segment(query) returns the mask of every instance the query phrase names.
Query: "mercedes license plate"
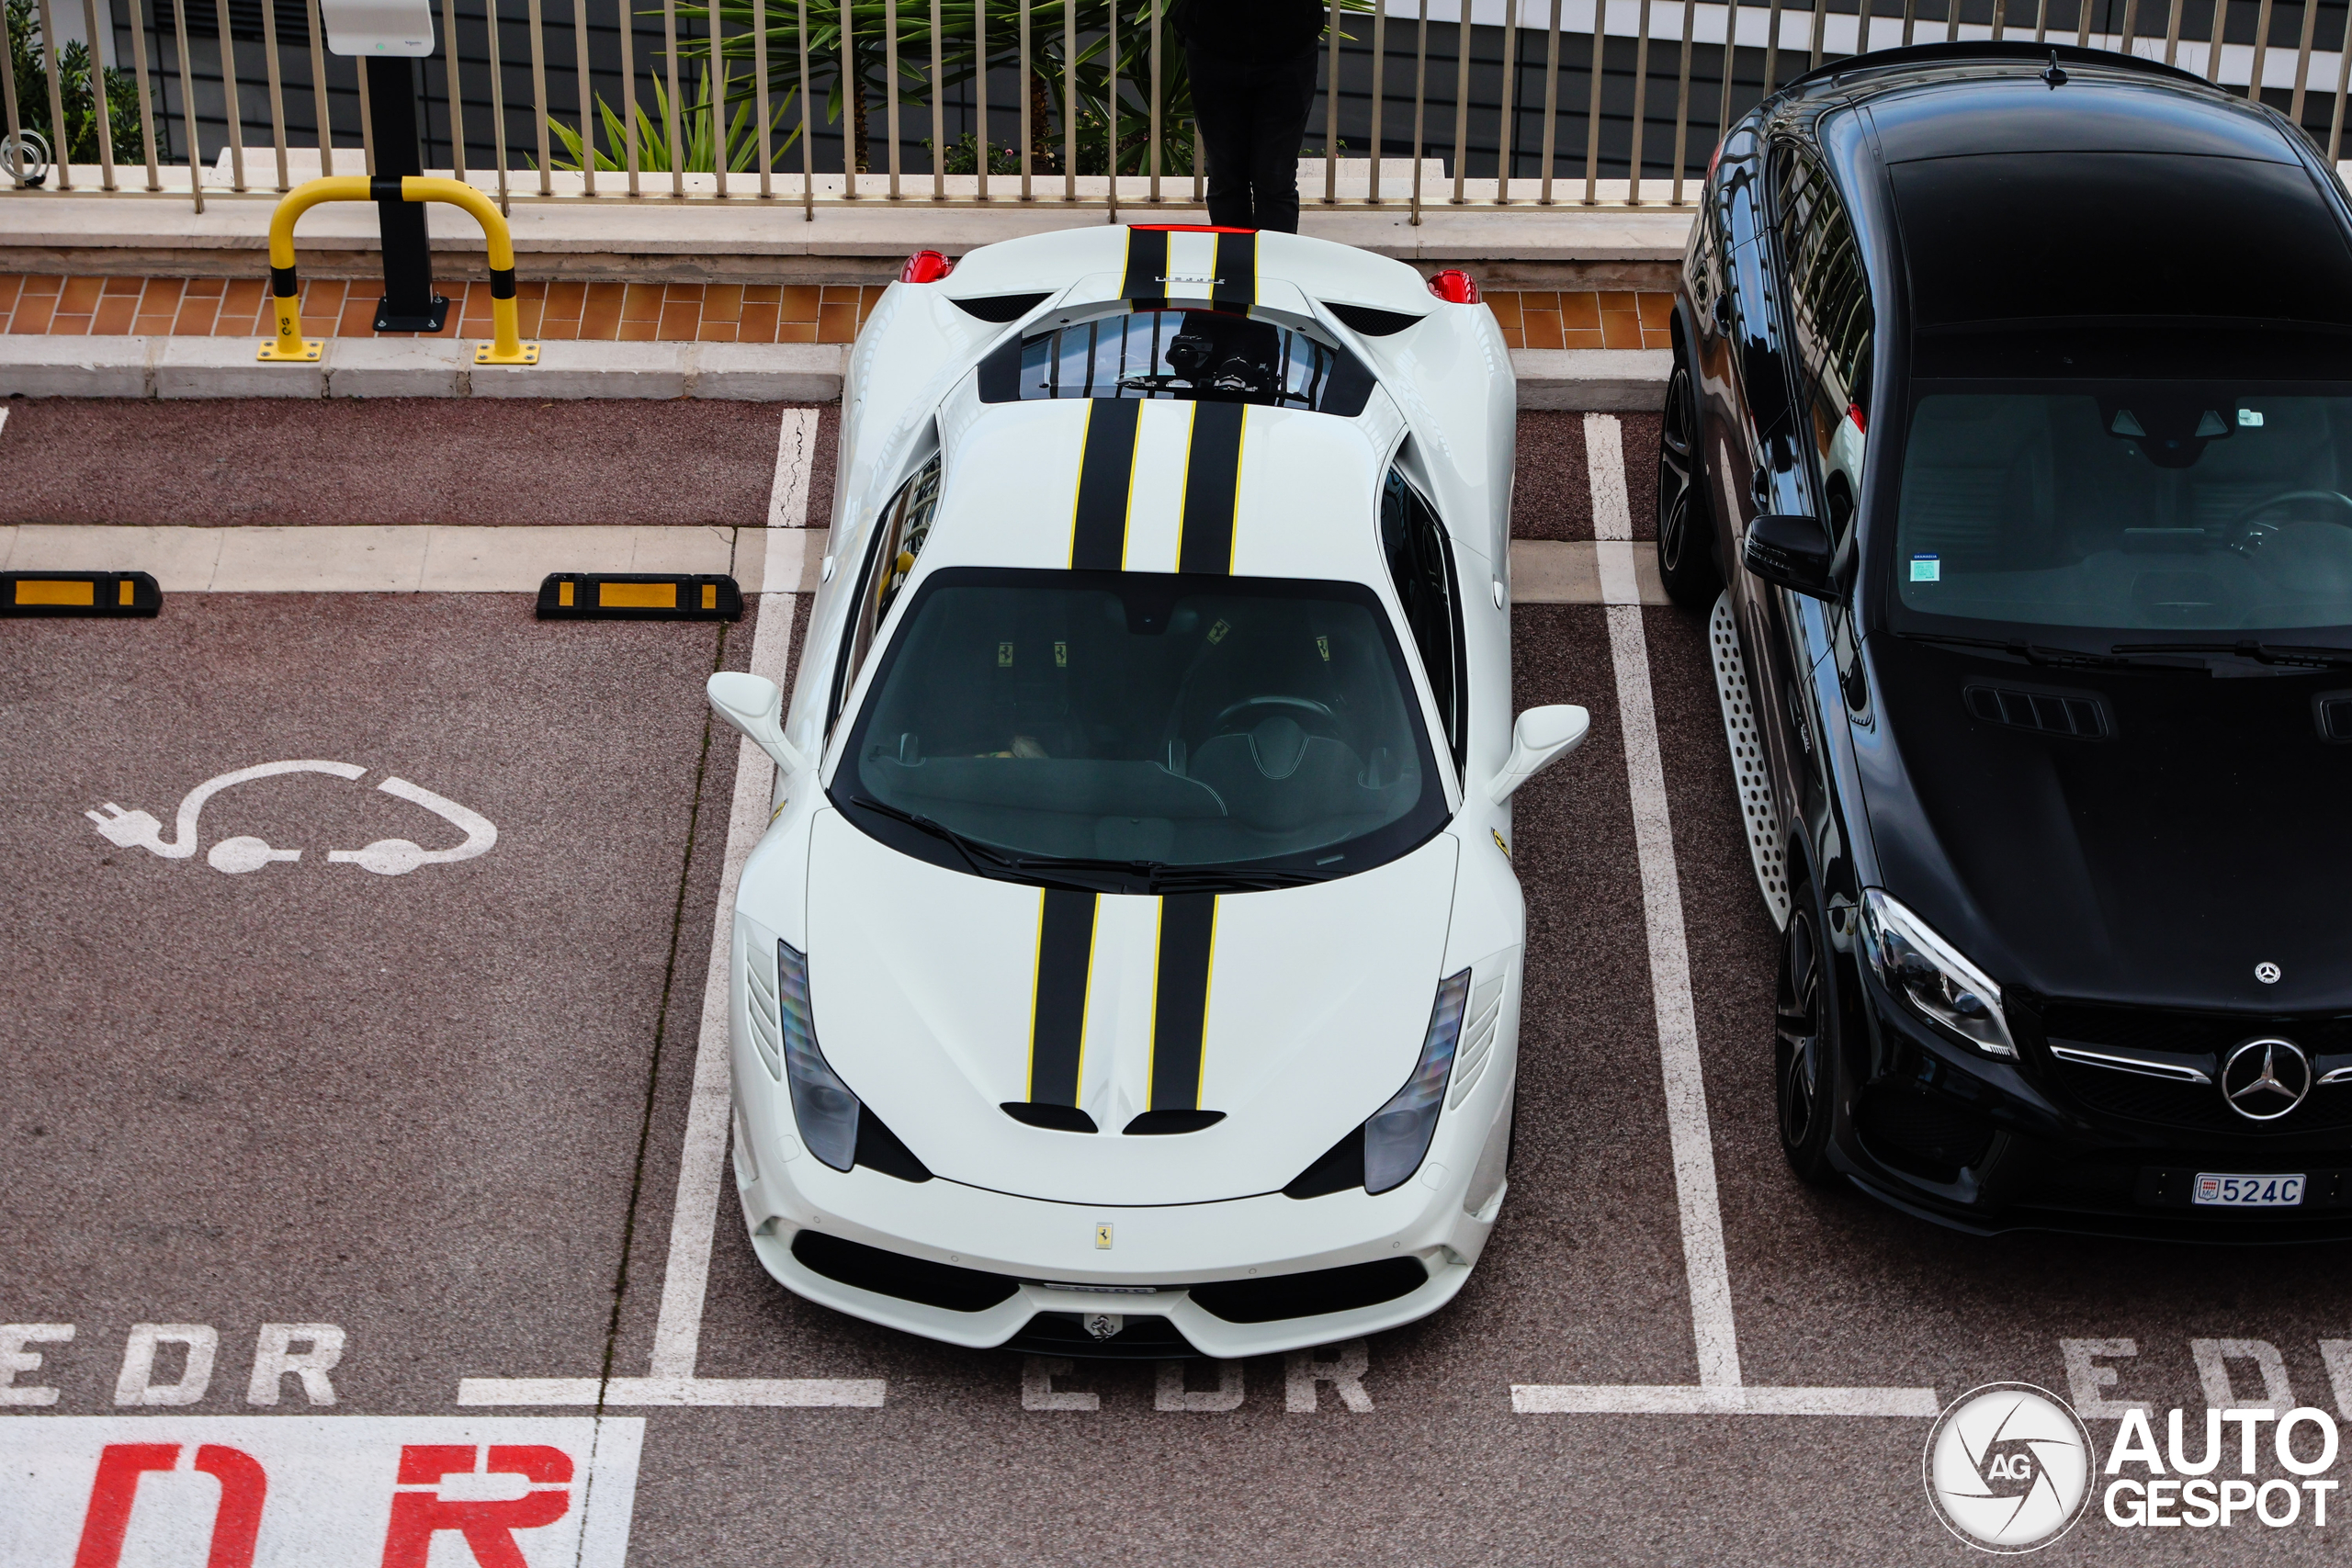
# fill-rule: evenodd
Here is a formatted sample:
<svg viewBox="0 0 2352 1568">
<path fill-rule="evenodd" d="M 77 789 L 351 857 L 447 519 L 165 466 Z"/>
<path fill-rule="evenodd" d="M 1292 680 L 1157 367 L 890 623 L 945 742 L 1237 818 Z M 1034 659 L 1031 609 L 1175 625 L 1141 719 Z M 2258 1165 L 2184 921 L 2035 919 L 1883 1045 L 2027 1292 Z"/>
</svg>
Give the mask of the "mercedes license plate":
<svg viewBox="0 0 2352 1568">
<path fill-rule="evenodd" d="M 2306 1178 L 2301 1174 L 2235 1175 L 2199 1173 L 2192 1200 L 2196 1206 L 2278 1207 L 2301 1205 Z"/>
</svg>

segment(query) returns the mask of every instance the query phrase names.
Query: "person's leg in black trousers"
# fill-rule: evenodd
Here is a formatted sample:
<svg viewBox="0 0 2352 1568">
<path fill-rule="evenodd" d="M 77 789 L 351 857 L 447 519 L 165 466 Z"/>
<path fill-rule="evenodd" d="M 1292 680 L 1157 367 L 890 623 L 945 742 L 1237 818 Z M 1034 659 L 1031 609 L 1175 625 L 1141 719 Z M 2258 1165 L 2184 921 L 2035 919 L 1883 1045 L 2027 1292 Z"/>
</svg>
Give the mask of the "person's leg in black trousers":
<svg viewBox="0 0 2352 1568">
<path fill-rule="evenodd" d="M 1311 51 L 1290 60 L 1261 63 L 1241 61 L 1188 45 L 1187 59 L 1194 116 L 1208 163 L 1207 199 L 1212 224 L 1296 232 L 1299 206 L 1295 173 L 1316 88 L 1317 55 Z"/>
</svg>

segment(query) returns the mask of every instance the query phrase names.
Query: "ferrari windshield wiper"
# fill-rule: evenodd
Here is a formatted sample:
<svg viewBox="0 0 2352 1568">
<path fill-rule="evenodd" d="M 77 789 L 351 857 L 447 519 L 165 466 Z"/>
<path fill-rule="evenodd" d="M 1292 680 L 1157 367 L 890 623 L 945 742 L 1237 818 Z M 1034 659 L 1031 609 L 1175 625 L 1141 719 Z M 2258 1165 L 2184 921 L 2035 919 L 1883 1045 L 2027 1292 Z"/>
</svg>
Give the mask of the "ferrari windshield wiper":
<svg viewBox="0 0 2352 1568">
<path fill-rule="evenodd" d="M 2329 668 L 2352 667 L 2352 649 L 2314 645 L 2288 645 L 2267 643 L 2253 639 L 2242 639 L 2233 642 L 2188 642 L 2115 645 L 2112 650 L 2116 655 L 2150 654 L 2224 654 L 2237 656 L 2266 664 Z"/>
<path fill-rule="evenodd" d="M 1014 869 L 1034 873 L 1098 874 L 1129 877 L 1145 884 L 1143 890 L 1153 895 L 1202 891 L 1243 891 L 1264 890 L 1318 883 L 1328 878 L 1314 872 L 1276 869 L 1227 868 L 1210 864 L 1172 864 L 1158 861 L 1023 855 L 1011 862 Z"/>
<path fill-rule="evenodd" d="M 1161 894 L 1193 891 L 1261 891 L 1317 884 L 1329 878 L 1315 872 L 1274 869 L 1199 867 L 1173 867 L 1153 879 L 1152 892 Z"/>
<path fill-rule="evenodd" d="M 1025 855 L 1012 858 L 1008 863 L 1012 869 L 1033 874 L 1049 874 L 1055 873 L 1116 877 L 1148 884 L 1158 871 L 1164 869 L 1164 863 L 1150 860 Z"/>
<path fill-rule="evenodd" d="M 1001 852 L 962 835 L 932 818 L 864 795 L 854 795 L 848 797 L 847 804 L 906 824 L 946 842 L 957 851 L 977 873 L 982 871 L 981 861 L 1002 870 L 1013 867 L 1014 862 Z"/>
</svg>

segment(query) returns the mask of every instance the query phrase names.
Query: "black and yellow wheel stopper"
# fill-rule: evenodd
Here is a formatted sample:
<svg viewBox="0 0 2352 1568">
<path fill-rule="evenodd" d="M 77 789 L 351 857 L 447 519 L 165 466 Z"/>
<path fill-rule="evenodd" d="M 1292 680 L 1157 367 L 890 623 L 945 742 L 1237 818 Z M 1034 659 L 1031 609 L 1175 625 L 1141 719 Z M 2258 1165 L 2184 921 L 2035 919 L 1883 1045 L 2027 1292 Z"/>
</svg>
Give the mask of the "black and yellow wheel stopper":
<svg viewBox="0 0 2352 1568">
<path fill-rule="evenodd" d="M 155 579 L 146 572 L 70 571 L 0 572 L 0 616 L 157 616 L 162 595 Z"/>
<path fill-rule="evenodd" d="M 735 621 L 742 615 L 742 597 L 736 581 L 729 575 L 553 573 L 542 581 L 535 613 L 542 620 L 639 620 Z"/>
</svg>

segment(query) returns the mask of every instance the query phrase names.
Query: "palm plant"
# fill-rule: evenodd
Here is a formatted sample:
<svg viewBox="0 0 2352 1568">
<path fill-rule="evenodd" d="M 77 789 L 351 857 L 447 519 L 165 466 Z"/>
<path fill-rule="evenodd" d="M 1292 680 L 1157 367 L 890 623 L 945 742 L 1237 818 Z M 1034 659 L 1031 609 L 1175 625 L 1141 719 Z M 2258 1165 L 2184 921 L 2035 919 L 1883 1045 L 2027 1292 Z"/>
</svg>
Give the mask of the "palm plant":
<svg viewBox="0 0 2352 1568">
<path fill-rule="evenodd" d="M 655 101 L 651 114 L 641 101 L 630 106 L 637 130 L 638 167 L 646 172 L 715 173 L 719 143 L 709 70 L 706 64 L 698 73 L 696 99 L 680 113 L 683 162 L 674 162 L 668 131 L 673 111 L 661 76 L 653 80 Z M 549 161 L 555 169 L 578 172 L 592 152 L 598 171 L 622 171 L 627 167 L 628 122 L 599 95 L 594 102 L 609 151 L 593 147 L 582 130 L 548 117 L 549 130 L 566 151 Z M 724 97 L 737 107 L 725 130 L 726 167 L 732 174 L 755 167 L 761 141 L 753 118 L 750 81 L 739 84 L 730 70 L 723 78 Z M 767 126 L 771 136 L 782 122 L 791 99 L 775 105 Z M 798 133 L 797 128 L 782 143 L 788 148 Z"/>
<path fill-rule="evenodd" d="M 1160 14 L 1161 169 L 1170 173 L 1190 172 L 1193 116 L 1182 41 L 1166 17 L 1170 0 L 1031 0 L 1028 10 L 1031 48 L 1028 82 L 1032 163 L 1040 169 L 1061 174 L 1065 87 L 1077 104 L 1078 173 L 1106 173 L 1114 156 L 1122 174 L 1148 171 L 1150 30 L 1155 11 Z M 867 169 L 869 99 L 886 96 L 889 36 L 896 33 L 900 105 L 929 108 L 933 65 L 932 0 L 707 0 L 677 6 L 678 14 L 721 26 L 727 34 L 718 52 L 729 62 L 754 59 L 753 28 L 764 30 L 771 90 L 794 93 L 800 85 L 799 53 L 805 19 L 811 92 L 824 92 L 827 121 L 845 125 L 854 169 Z M 983 69 L 1019 69 L 1018 8 L 1013 0 L 996 0 L 986 7 L 986 50 L 979 47 L 976 0 L 939 0 L 939 90 L 962 86 Z M 681 46 L 681 55 L 708 59 L 712 42 L 707 38 Z M 1120 90 L 1114 116 L 1111 90 L 1114 35 Z M 1080 45 L 1065 61 L 1066 11 Z M 1339 0 L 1343 10 L 1370 12 L 1376 0 Z"/>
</svg>

